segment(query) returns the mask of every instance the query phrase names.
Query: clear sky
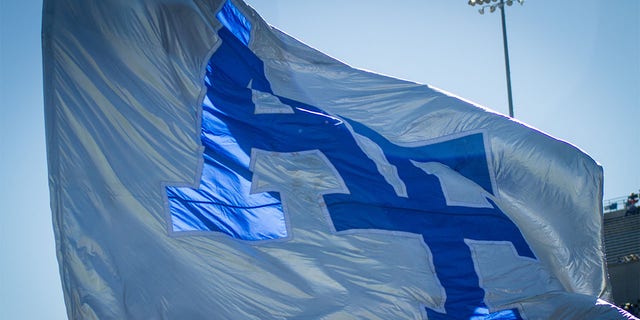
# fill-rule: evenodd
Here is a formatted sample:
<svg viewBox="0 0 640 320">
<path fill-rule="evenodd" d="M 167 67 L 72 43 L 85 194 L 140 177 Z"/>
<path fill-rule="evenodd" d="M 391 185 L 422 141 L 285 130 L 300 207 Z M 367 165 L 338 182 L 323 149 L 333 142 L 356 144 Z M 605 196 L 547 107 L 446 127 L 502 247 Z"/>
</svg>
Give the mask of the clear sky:
<svg viewBox="0 0 640 320">
<path fill-rule="evenodd" d="M 640 188 L 640 2 L 636 0 L 596 1 L 527 0 L 523 6 L 506 7 L 515 115 L 517 119 L 582 149 L 604 167 L 604 199 L 624 196 Z M 353 66 L 421 83 L 427 83 L 483 105 L 500 113 L 508 114 L 501 29 L 499 12 L 480 14 L 463 0 L 249 0 L 250 4 L 271 24 L 310 45 Z M 0 319 L 65 319 L 65 313 L 55 253 L 48 192 L 43 111 L 40 33 L 42 0 L 0 0 L 0 218 Z"/>
</svg>

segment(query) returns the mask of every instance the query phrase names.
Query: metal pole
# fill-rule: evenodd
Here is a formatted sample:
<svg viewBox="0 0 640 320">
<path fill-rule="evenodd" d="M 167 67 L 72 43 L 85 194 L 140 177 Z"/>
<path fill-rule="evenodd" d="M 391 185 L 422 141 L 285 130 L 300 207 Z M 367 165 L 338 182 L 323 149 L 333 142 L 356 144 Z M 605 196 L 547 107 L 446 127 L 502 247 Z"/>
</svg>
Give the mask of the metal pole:
<svg viewBox="0 0 640 320">
<path fill-rule="evenodd" d="M 507 35 L 506 31 L 505 10 L 505 5 L 504 0 L 500 0 L 500 4 L 502 25 L 503 40 L 504 52 L 505 64 L 507 87 L 508 94 L 509 112 L 509 116 L 513 118 L 514 117 L 513 106 L 511 85 L 510 72 L 510 67 L 508 51 Z"/>
</svg>

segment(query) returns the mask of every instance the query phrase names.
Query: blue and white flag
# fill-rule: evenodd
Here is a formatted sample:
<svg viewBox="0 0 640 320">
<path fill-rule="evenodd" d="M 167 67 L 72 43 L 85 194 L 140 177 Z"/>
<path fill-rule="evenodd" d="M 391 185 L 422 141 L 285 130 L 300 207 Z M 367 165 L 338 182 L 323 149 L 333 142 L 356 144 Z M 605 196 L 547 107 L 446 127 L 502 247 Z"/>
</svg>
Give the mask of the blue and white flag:
<svg viewBox="0 0 640 320">
<path fill-rule="evenodd" d="M 608 283 L 601 242 L 602 171 L 596 162 L 574 147 L 503 116 L 433 88 L 351 68 L 299 42 L 265 23 L 254 10 L 238 0 L 129 0 L 125 1 L 45 0 L 43 26 L 46 117 L 51 201 L 58 256 L 68 314 L 71 319 L 558 319 L 623 318 L 619 311 L 599 298 L 606 298 Z"/>
</svg>

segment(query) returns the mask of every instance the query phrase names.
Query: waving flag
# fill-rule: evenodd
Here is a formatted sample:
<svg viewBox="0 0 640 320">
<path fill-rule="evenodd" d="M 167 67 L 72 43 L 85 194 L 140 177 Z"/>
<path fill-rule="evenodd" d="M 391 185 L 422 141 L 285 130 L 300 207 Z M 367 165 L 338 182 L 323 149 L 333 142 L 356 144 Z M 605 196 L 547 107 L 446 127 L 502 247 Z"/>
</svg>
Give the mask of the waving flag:
<svg viewBox="0 0 640 320">
<path fill-rule="evenodd" d="M 601 168 L 580 150 L 512 120 L 431 87 L 353 69 L 306 46 L 266 24 L 252 9 L 239 1 L 104 1 L 46 0 L 43 21 L 46 115 L 51 197 L 58 256 L 69 318 L 172 319 L 579 319 L 602 316 L 623 317 L 615 308 L 598 298 L 606 295 L 607 281 L 601 242 Z"/>
</svg>

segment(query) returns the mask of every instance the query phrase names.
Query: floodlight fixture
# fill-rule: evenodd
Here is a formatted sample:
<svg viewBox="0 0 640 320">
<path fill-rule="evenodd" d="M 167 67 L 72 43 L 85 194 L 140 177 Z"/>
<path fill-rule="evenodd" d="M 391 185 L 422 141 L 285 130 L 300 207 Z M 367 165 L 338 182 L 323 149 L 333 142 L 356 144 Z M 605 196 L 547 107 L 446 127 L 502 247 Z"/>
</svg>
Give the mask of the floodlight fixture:
<svg viewBox="0 0 640 320">
<path fill-rule="evenodd" d="M 505 67 L 506 78 L 509 109 L 509 116 L 514 118 L 513 105 L 510 71 L 510 67 L 508 49 L 505 15 L 505 1 L 507 6 L 511 6 L 513 4 L 513 0 L 468 0 L 468 5 L 473 6 L 479 5 L 480 7 L 478 11 L 481 15 L 485 13 L 485 8 L 489 7 L 490 12 L 492 13 L 498 8 L 500 9 L 501 13 L 502 30 L 504 51 Z M 525 0 L 515 0 L 522 6 Z M 494 4 L 489 4 L 492 2 L 499 2 Z"/>
</svg>

